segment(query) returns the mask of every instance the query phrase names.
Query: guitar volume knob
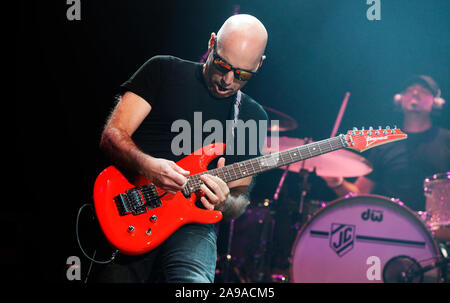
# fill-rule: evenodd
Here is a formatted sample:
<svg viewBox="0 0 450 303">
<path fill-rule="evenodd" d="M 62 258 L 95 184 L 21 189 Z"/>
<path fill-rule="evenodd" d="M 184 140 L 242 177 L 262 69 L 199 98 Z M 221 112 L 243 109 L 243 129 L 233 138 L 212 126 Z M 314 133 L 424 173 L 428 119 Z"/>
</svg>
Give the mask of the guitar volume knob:
<svg viewBox="0 0 450 303">
<path fill-rule="evenodd" d="M 150 221 L 154 223 L 157 221 L 157 216 L 156 215 L 152 215 L 150 218 Z"/>
</svg>

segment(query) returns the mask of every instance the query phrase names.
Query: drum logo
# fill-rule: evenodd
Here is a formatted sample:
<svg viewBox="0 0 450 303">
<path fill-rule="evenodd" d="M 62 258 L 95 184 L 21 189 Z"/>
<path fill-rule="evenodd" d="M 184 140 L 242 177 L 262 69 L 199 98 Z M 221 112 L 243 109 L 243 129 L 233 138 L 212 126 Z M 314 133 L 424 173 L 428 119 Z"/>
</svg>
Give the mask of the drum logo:
<svg viewBox="0 0 450 303">
<path fill-rule="evenodd" d="M 368 209 L 362 213 L 361 214 L 361 218 L 365 221 L 369 220 L 369 219 L 374 222 L 382 222 L 383 218 L 383 211 L 380 210 Z"/>
<path fill-rule="evenodd" d="M 339 257 L 341 257 L 353 249 L 355 236 L 355 225 L 344 224 L 336 223 L 331 223 L 330 240 L 330 246 L 335 252 Z"/>
</svg>

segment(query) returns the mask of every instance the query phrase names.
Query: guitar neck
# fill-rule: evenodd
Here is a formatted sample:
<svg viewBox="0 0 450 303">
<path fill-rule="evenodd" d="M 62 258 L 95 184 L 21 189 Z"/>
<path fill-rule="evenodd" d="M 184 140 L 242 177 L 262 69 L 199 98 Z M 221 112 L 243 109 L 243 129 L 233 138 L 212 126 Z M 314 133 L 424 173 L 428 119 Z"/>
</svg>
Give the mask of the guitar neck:
<svg viewBox="0 0 450 303">
<path fill-rule="evenodd" d="M 199 179 L 202 174 L 207 174 L 219 177 L 226 182 L 229 182 L 250 176 L 276 168 L 300 161 L 347 147 L 347 143 L 343 135 L 339 135 L 339 136 L 300 146 L 274 153 L 265 155 L 211 170 L 205 172 L 190 176 L 183 192 L 187 196 L 200 190 L 200 186 L 203 182 Z"/>
</svg>

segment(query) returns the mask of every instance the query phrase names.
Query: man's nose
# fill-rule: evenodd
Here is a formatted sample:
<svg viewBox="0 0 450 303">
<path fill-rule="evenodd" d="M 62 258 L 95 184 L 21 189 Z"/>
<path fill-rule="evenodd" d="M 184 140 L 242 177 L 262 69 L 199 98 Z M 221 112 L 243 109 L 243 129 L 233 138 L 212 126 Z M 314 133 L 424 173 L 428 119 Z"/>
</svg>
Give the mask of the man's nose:
<svg viewBox="0 0 450 303">
<path fill-rule="evenodd" d="M 223 86 L 229 86 L 233 83 L 234 77 L 234 72 L 232 71 L 227 72 L 229 73 L 224 74 L 224 76 L 222 78 Z"/>
</svg>

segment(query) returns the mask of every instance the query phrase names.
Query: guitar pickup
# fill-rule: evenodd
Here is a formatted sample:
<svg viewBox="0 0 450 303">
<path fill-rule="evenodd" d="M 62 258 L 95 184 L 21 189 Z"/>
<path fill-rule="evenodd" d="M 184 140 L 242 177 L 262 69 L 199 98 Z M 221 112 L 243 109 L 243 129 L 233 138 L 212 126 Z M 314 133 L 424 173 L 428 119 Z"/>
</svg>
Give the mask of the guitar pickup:
<svg viewBox="0 0 450 303">
<path fill-rule="evenodd" d="M 149 210 L 155 208 L 162 206 L 162 205 L 158 192 L 156 188 L 153 184 L 149 184 L 142 187 L 141 188 L 142 195 L 145 201 L 145 204 Z"/>
<path fill-rule="evenodd" d="M 124 194 L 120 194 L 114 198 L 117 207 L 120 215 L 122 216 L 130 214 L 137 215 L 141 214 L 146 212 L 145 202 L 143 200 L 140 192 L 138 188 L 134 188 L 127 190 Z"/>
</svg>

